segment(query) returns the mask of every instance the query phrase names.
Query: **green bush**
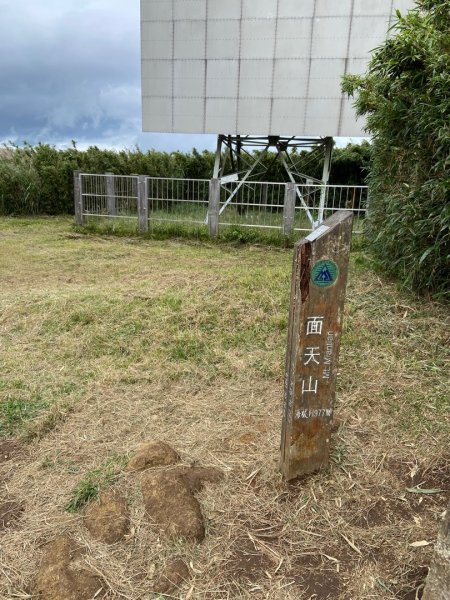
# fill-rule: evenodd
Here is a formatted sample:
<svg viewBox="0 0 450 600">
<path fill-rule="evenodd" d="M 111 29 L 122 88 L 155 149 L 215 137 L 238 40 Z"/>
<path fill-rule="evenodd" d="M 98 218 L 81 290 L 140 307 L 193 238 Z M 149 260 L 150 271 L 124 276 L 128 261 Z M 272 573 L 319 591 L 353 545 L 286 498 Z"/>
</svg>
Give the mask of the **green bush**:
<svg viewBox="0 0 450 600">
<path fill-rule="evenodd" d="M 399 12 L 393 29 L 394 35 L 375 51 L 367 73 L 362 76 L 346 76 L 342 89 L 356 98 L 355 105 L 359 114 L 367 116 L 367 129 L 373 136 L 372 164 L 369 179 L 371 205 L 366 226 L 370 244 L 384 270 L 414 289 L 442 298 L 449 295 L 450 221 L 449 182 L 448 172 L 450 151 L 450 14 L 448 0 L 419 0 L 414 10 L 403 16 Z"/>
<path fill-rule="evenodd" d="M 73 214 L 73 171 L 78 169 L 86 173 L 110 173 L 127 175 L 140 174 L 156 177 L 172 177 L 209 179 L 212 175 L 214 162 L 214 153 L 206 151 L 200 153 L 195 149 L 190 153 L 173 152 L 169 153 L 153 151 L 143 152 L 139 149 L 118 151 L 102 150 L 95 146 L 89 148 L 85 151 L 79 151 L 74 142 L 72 148 L 61 150 L 47 144 L 39 144 L 34 147 L 26 144 L 22 147 L 8 146 L 0 150 L 0 215 L 49 214 Z M 350 145 L 344 149 L 336 149 L 330 182 L 342 184 L 362 184 L 366 175 L 366 169 L 370 153 L 369 143 Z M 294 156 L 300 170 L 320 179 L 322 173 L 323 157 L 319 152 L 302 152 Z M 273 153 L 269 153 L 263 162 L 268 171 L 265 177 L 268 181 L 284 181 L 287 175 L 279 161 L 273 163 Z"/>
</svg>

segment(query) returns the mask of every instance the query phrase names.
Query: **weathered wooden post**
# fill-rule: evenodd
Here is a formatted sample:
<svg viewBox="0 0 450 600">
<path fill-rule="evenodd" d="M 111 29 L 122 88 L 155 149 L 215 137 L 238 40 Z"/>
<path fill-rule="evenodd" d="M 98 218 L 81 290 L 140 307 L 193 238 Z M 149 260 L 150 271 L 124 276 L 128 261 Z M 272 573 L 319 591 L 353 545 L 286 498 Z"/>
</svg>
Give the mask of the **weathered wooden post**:
<svg viewBox="0 0 450 600">
<path fill-rule="evenodd" d="M 148 205 L 147 182 L 147 177 L 142 175 L 138 176 L 138 233 L 144 233 L 148 232 L 149 225 L 148 222 Z"/>
<path fill-rule="evenodd" d="M 220 197 L 221 186 L 221 182 L 219 178 L 214 178 L 210 180 L 209 189 L 209 197 L 207 221 L 208 227 L 209 237 L 215 237 L 218 235 L 219 225 Z"/>
<path fill-rule="evenodd" d="M 106 185 L 107 207 L 107 212 L 108 216 L 117 216 L 117 206 L 115 192 L 115 187 L 114 174 L 110 172 L 106 172 Z"/>
<path fill-rule="evenodd" d="M 450 597 L 450 502 L 449 504 L 446 513 L 436 545 L 434 557 L 427 580 L 425 590 L 423 596 L 423 600 L 448 600 Z"/>
<path fill-rule="evenodd" d="M 73 174 L 74 178 L 74 197 L 75 219 L 75 223 L 80 226 L 84 225 L 83 206 L 83 201 L 81 185 L 81 171 L 75 170 Z"/>
<path fill-rule="evenodd" d="M 289 235 L 292 233 L 294 226 L 295 212 L 296 192 L 296 188 L 295 183 L 290 182 L 290 183 L 285 184 L 285 195 L 284 199 L 283 222 L 283 235 Z"/>
<path fill-rule="evenodd" d="M 328 464 L 330 439 L 336 383 L 338 360 L 352 228 L 352 213 L 348 211 L 337 212 L 309 235 L 296 244 L 294 254 L 285 380 L 285 402 L 282 432 L 280 470 L 287 480 L 315 471 Z"/>
</svg>

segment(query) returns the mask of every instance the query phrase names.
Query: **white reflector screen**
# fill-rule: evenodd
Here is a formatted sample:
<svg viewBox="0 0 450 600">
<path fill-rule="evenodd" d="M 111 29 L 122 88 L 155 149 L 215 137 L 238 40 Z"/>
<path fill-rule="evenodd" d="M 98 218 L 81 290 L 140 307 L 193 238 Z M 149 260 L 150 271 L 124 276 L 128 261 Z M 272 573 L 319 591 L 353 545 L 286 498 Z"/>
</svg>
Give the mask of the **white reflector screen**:
<svg viewBox="0 0 450 600">
<path fill-rule="evenodd" d="M 413 0 L 141 0 L 143 130 L 155 132 L 328 136 L 362 136 L 364 123 L 356 121 L 351 102 L 341 94 L 340 83 L 343 73 L 364 73 L 372 50 L 384 41 L 396 7 L 403 12 L 412 7 Z"/>
</svg>

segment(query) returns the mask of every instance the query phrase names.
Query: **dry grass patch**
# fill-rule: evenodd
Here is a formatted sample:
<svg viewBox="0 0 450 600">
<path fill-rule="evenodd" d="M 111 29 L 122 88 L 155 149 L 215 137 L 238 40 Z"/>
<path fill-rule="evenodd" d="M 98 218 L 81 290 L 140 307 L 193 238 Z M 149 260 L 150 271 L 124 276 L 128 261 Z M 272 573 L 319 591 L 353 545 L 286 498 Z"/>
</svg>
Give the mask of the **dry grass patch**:
<svg viewBox="0 0 450 600">
<path fill-rule="evenodd" d="M 433 543 L 450 485 L 449 422 L 446 369 L 448 354 L 448 315 L 445 308 L 412 298 L 375 274 L 363 253 L 353 253 L 336 411 L 340 425 L 334 436 L 330 469 L 287 486 L 277 472 L 290 273 L 292 253 L 288 250 L 253 247 L 234 248 L 173 241 L 164 242 L 73 236 L 69 219 L 8 220 L 0 224 L 1 316 L 0 430 L 5 439 L 25 440 L 27 447 L 0 464 L 0 502 L 14 501 L 26 508 L 18 521 L 2 532 L 0 555 L 0 598 L 26 598 L 47 542 L 66 533 L 85 551 L 80 561 L 106 585 L 108 598 L 151 599 L 166 566 L 178 558 L 188 564 L 190 576 L 171 597 L 198 599 L 395 599 L 412 600 L 421 584 L 432 554 L 432 545 L 416 548 L 410 545 L 422 539 Z M 124 459 L 150 438 L 164 440 L 179 452 L 184 466 L 213 467 L 225 473 L 225 479 L 197 493 L 205 522 L 206 538 L 201 545 L 167 539 L 145 517 L 140 483 L 145 473 L 124 473 Z M 124 541 L 108 546 L 93 539 L 83 526 L 83 508 L 71 515 L 65 508 L 87 475 L 100 472 L 113 461 L 113 475 L 100 483 L 124 497 L 130 509 L 130 529 Z"/>
</svg>

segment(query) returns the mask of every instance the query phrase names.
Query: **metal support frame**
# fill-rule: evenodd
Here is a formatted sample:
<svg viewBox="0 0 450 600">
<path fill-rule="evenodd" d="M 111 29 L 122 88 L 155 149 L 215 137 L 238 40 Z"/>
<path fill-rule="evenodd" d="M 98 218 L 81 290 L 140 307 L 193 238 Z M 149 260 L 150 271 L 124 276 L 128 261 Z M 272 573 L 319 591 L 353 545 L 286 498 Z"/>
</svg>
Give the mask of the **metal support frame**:
<svg viewBox="0 0 450 600">
<path fill-rule="evenodd" d="M 324 153 L 324 162 L 322 180 L 322 185 L 319 209 L 318 219 L 316 223 L 314 228 L 321 224 L 323 220 L 324 215 L 324 211 L 327 193 L 327 187 L 329 179 L 331 168 L 333 148 L 334 145 L 332 136 L 325 138 Z"/>
<path fill-rule="evenodd" d="M 264 181 L 263 177 L 275 161 L 279 160 L 283 166 L 291 183 L 295 185 L 295 192 L 313 228 L 317 227 L 323 219 L 326 196 L 326 188 L 329 178 L 333 145 L 333 138 L 327 137 L 302 137 L 225 135 L 221 134 L 218 137 L 213 177 L 220 179 L 223 188 L 229 181 L 239 181 L 238 185 L 232 190 L 220 209 L 220 215 L 235 198 L 239 206 L 239 192 L 246 181 Z M 322 181 L 299 171 L 294 159 L 293 149 L 308 149 L 312 152 L 323 150 L 325 155 Z M 303 197 L 300 184 L 312 184 L 323 186 L 321 195 L 318 219 L 315 220 Z M 261 171 L 257 169 L 271 148 L 275 149 L 276 153 L 269 166 Z M 224 147 L 228 152 L 223 151 Z"/>
</svg>

